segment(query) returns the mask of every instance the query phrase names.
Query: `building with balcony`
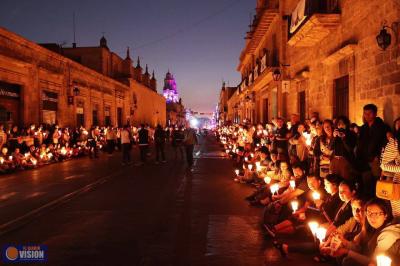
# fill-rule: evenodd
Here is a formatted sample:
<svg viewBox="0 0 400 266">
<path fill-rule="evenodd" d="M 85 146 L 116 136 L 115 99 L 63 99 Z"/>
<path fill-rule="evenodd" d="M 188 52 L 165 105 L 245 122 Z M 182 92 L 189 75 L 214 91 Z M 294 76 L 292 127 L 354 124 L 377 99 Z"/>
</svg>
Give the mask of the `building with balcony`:
<svg viewBox="0 0 400 266">
<path fill-rule="evenodd" d="M 275 1 L 259 0 L 256 7 L 256 15 L 249 31 L 246 35 L 246 44 L 239 58 L 238 70 L 243 80 L 238 86 L 238 94 L 228 100 L 228 113 L 239 115 L 238 122 L 248 121 L 264 123 L 274 117 L 280 116 L 288 118 L 291 113 L 298 113 L 304 120 L 314 112 L 318 112 L 322 118 L 330 118 L 345 115 L 358 124 L 362 124 L 362 106 L 371 102 L 378 106 L 379 115 L 390 123 L 400 115 L 400 49 L 399 45 L 400 13 L 400 6 L 397 0 L 373 0 L 369 1 L 357 0 L 350 1 L 342 0 L 280 0 Z M 390 44 L 378 46 L 377 35 L 382 33 L 382 29 L 392 36 Z"/>
</svg>

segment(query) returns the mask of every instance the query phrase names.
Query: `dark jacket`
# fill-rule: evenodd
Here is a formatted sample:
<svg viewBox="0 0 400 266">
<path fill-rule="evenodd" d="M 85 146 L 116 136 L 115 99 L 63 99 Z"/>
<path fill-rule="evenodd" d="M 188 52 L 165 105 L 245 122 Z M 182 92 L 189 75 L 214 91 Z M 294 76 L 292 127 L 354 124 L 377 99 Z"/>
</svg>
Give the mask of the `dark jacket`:
<svg viewBox="0 0 400 266">
<path fill-rule="evenodd" d="M 360 128 L 360 132 L 357 145 L 356 153 L 358 164 L 361 170 L 368 170 L 368 162 L 371 162 L 380 155 L 382 149 L 387 141 L 386 134 L 389 130 L 389 127 L 385 124 L 381 118 L 377 117 L 371 127 L 366 123 Z"/>
<path fill-rule="evenodd" d="M 337 193 L 333 195 L 334 196 L 329 195 L 321 206 L 326 213 L 332 222 L 333 222 L 338 211 L 342 204 L 342 202 L 340 199 L 338 191 Z"/>
<path fill-rule="evenodd" d="M 349 219 L 352 217 L 353 217 L 351 204 L 349 201 L 347 204 L 343 206 L 344 203 L 342 203 L 342 205 L 339 209 L 336 214 L 333 222 L 334 226 L 338 227 L 342 225 Z"/>
<path fill-rule="evenodd" d="M 148 145 L 149 143 L 149 139 L 148 130 L 144 128 L 140 128 L 142 129 L 139 129 L 138 133 L 139 139 L 139 145 Z"/>
<path fill-rule="evenodd" d="M 157 128 L 155 131 L 154 135 L 154 139 L 156 144 L 164 144 L 165 142 L 166 136 L 165 131 L 161 128 Z"/>
<path fill-rule="evenodd" d="M 357 143 L 357 137 L 353 131 L 347 130 L 346 129 L 345 136 L 343 139 L 339 137 L 335 137 L 333 147 L 334 145 L 334 155 L 337 156 L 341 156 L 345 157 L 347 161 L 351 163 L 354 162 L 354 149 Z"/>
</svg>

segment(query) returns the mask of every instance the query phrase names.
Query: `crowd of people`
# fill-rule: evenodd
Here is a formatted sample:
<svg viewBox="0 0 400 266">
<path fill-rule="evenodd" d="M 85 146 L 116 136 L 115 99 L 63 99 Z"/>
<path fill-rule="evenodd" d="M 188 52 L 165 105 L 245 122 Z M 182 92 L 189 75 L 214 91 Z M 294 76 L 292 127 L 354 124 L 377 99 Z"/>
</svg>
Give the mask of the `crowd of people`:
<svg viewBox="0 0 400 266">
<path fill-rule="evenodd" d="M 140 160 L 135 164 L 140 165 L 145 163 L 150 154 L 149 146 L 154 146 L 156 156 L 155 163 L 166 162 L 164 147 L 166 143 L 170 142 L 174 150 L 175 158 L 183 160 L 185 156 L 189 166 L 193 165 L 193 147 L 197 143 L 196 132 L 187 125 L 187 128 L 175 126 L 164 128 L 159 125 L 155 128 L 143 124 L 138 127 L 127 125 L 121 128 L 109 126 L 105 127 L 94 126 L 88 129 L 82 126 L 78 128 L 61 128 L 56 125 L 31 125 L 25 128 L 20 128 L 17 126 L 12 126 L 8 128 L 0 124 L 0 174 L 35 168 L 41 166 L 84 156 L 88 156 L 94 159 L 99 157 L 99 150 L 112 155 L 115 150 L 122 150 L 122 165 L 132 164 L 131 152 L 133 146 L 138 145 L 140 152 Z"/>
<path fill-rule="evenodd" d="M 378 110 L 374 104 L 366 104 L 363 109 L 363 125 L 352 124 L 345 115 L 332 119 L 320 120 L 318 113 L 314 113 L 310 119 L 300 122 L 299 115 L 293 114 L 288 122 L 280 117 L 265 125 L 237 124 L 228 124 L 217 129 L 217 136 L 227 154 L 235 163 L 234 181 L 255 187 L 254 192 L 246 198 L 250 206 L 260 207 L 262 230 L 267 238 L 271 238 L 275 247 L 284 258 L 295 252 L 311 253 L 310 259 L 320 262 L 332 262 L 341 265 L 391 265 L 400 265 L 400 118 L 396 119 L 392 127 L 377 116 Z M 291 244 L 286 240 L 295 234 L 306 235 L 304 242 Z"/>
</svg>

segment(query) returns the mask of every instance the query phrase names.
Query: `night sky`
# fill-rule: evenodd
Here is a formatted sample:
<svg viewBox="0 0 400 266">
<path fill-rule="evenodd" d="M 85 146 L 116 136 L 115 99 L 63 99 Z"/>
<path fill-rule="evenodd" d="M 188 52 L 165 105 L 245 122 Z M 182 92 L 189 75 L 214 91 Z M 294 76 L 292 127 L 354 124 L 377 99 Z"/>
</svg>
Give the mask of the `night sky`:
<svg viewBox="0 0 400 266">
<path fill-rule="evenodd" d="M 104 31 L 110 49 L 125 58 L 127 45 L 131 47 L 131 56 L 135 62 L 139 54 L 143 68 L 147 62 L 150 71 L 155 70 L 158 83 L 158 92 L 161 92 L 165 74 L 169 68 L 176 79 L 178 89 L 186 107 L 203 112 L 211 112 L 217 102 L 222 80 L 226 80 L 230 86 L 237 86 L 240 76 L 236 69 L 240 52 L 244 45 L 244 38 L 250 19 L 250 13 L 254 14 L 255 0 L 151 0 L 144 1 L 130 0 L 70 0 L 66 1 L 54 0 L 0 0 L 0 26 L 38 43 L 66 43 L 65 46 L 71 46 L 73 41 L 73 11 L 76 15 L 76 41 L 78 46 L 97 46 Z"/>
</svg>

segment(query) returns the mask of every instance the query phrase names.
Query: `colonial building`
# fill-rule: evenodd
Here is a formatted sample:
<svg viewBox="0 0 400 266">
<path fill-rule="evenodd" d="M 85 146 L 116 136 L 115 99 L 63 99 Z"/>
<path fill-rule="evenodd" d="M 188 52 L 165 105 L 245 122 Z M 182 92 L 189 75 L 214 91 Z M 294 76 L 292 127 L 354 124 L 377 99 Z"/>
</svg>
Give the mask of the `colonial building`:
<svg viewBox="0 0 400 266">
<path fill-rule="evenodd" d="M 0 27 L 0 123 L 27 125 L 33 123 L 45 123 L 52 124 L 57 123 L 61 126 L 68 126 L 115 125 L 147 123 L 154 126 L 158 123 L 165 124 L 166 103 L 164 98 L 157 93 L 155 76 L 149 74 L 147 65 L 144 74 L 138 58 L 135 68 L 128 49 L 125 60 L 109 50 L 106 39 L 102 37 L 98 46 L 90 47 L 75 47 L 67 48 L 52 44 L 36 44 Z"/>
<path fill-rule="evenodd" d="M 240 62 L 237 68 L 243 78 L 236 93 L 228 100 L 228 120 L 242 122 L 246 120 L 253 122 L 265 122 L 277 116 L 287 117 L 292 113 L 298 113 L 303 119 L 309 117 L 314 112 L 319 112 L 322 118 L 330 118 L 345 115 L 357 123 L 362 123 L 362 106 L 367 103 L 375 103 L 378 107 L 380 116 L 390 123 L 400 115 L 400 50 L 399 46 L 400 6 L 397 0 L 327 0 L 323 1 L 309 0 L 258 0 L 254 20 L 246 36 L 246 44 L 240 56 Z M 387 37 L 390 33 L 391 39 Z"/>
<path fill-rule="evenodd" d="M 228 100 L 230 99 L 237 89 L 237 87 L 226 87 L 226 85 L 224 81 L 221 89 L 218 107 L 217 113 L 218 111 L 218 119 L 220 124 L 224 124 L 225 123 L 229 120 L 228 117 Z"/>
<path fill-rule="evenodd" d="M 177 125 L 181 126 L 185 125 L 185 109 L 182 103 L 182 100 L 179 95 L 176 82 L 174 76 L 168 71 L 164 80 L 163 94 L 166 100 L 167 104 L 167 109 L 166 120 L 168 125 Z"/>
</svg>

